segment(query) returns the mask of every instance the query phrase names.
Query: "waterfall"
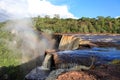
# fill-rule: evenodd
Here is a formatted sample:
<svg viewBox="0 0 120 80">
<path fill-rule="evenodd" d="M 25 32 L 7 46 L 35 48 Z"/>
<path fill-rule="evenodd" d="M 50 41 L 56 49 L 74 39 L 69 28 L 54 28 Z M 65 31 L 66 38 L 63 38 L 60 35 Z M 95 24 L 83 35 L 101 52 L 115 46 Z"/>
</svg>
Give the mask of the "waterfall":
<svg viewBox="0 0 120 80">
<path fill-rule="evenodd" d="M 42 65 L 43 66 L 37 67 L 30 72 L 30 73 L 25 76 L 25 80 L 45 80 L 45 79 L 54 68 L 55 66 L 53 58 L 53 54 L 47 53 L 45 53 L 45 57 L 43 62 Z"/>
<path fill-rule="evenodd" d="M 59 50 L 73 50 L 78 48 L 79 46 L 79 44 L 81 40 L 80 38 L 70 35 L 63 35 L 60 42 L 59 46 Z"/>
<path fill-rule="evenodd" d="M 47 53 L 46 52 L 44 60 L 41 67 L 43 69 L 51 70 L 55 67 L 55 63 L 53 58 L 53 54 Z"/>
</svg>

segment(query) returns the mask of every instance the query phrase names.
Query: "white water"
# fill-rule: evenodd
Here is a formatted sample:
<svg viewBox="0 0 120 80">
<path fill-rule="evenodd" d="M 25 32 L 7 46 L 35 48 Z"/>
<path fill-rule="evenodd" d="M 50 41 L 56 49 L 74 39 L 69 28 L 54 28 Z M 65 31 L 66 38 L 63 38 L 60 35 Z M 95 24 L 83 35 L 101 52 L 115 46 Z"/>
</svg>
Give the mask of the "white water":
<svg viewBox="0 0 120 80">
<path fill-rule="evenodd" d="M 73 55 L 86 56 L 90 56 L 90 55 L 99 57 L 103 59 L 107 60 L 120 59 L 120 50 L 118 50 L 115 48 L 99 48 L 95 47 L 91 49 L 81 50 L 70 50 L 62 51 L 58 52 L 59 56 L 61 54 L 71 54 L 72 57 L 72 55 L 75 56 Z"/>
</svg>

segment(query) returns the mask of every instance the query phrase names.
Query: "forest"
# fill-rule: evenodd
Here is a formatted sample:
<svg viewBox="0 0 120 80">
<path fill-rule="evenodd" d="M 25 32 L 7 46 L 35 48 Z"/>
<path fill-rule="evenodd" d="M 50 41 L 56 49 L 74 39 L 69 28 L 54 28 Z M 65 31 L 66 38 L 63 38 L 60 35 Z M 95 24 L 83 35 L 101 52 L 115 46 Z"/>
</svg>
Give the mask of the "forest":
<svg viewBox="0 0 120 80">
<path fill-rule="evenodd" d="M 48 17 L 50 16 L 45 16 L 45 18 L 41 18 L 40 16 L 33 18 L 35 28 L 38 30 L 45 31 L 45 30 L 49 30 L 53 32 L 54 33 L 113 33 L 117 34 L 115 33 L 119 34 L 120 32 L 120 17 L 116 18 L 112 18 L 109 16 L 107 17 L 99 16 L 95 18 L 90 18 L 84 17 L 77 19 L 73 19 L 69 18 L 65 19 L 61 19 L 60 20 L 59 15 L 55 15 L 55 17 L 53 18 Z"/>
<path fill-rule="evenodd" d="M 39 16 L 37 17 L 32 18 L 32 20 L 34 24 L 34 26 L 33 26 L 36 30 L 41 31 L 50 31 L 54 33 L 112 33 L 119 34 L 120 32 L 120 17 L 116 18 L 113 18 L 109 16 L 108 17 L 98 16 L 95 18 L 82 17 L 78 19 L 67 18 L 65 19 L 58 17 L 60 16 L 56 14 L 53 18 L 50 18 L 50 16 L 46 15 L 44 18 Z M 0 29 L 6 22 L 7 24 L 7 21 L 5 22 L 1 22 L 0 25 Z"/>
</svg>

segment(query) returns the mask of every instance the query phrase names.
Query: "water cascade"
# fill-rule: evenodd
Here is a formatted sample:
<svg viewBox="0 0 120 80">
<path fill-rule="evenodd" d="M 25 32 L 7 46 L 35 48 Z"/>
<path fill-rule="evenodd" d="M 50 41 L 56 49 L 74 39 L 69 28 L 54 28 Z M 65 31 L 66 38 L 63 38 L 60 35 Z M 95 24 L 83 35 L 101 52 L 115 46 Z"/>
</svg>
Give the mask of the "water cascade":
<svg viewBox="0 0 120 80">
<path fill-rule="evenodd" d="M 94 68 L 93 61 L 95 62 L 95 65 L 109 64 L 112 60 L 116 59 L 120 59 L 120 50 L 115 49 L 117 48 L 112 48 L 106 47 L 108 48 L 94 47 L 89 49 L 73 50 L 79 48 L 79 45 L 83 45 L 81 44 L 87 45 L 85 44 L 94 45 L 88 40 L 83 40 L 75 36 L 67 35 L 63 35 L 60 42 L 59 46 L 59 50 L 63 50 L 61 51 L 57 51 L 54 53 L 57 53 L 58 57 L 56 58 L 60 58 L 61 62 L 60 66 L 56 67 L 56 70 L 54 70 L 55 68 L 55 63 L 53 58 L 54 52 L 48 52 L 50 51 L 46 52 L 45 51 L 45 56 L 44 60 L 42 64 L 43 65 L 34 69 L 25 77 L 26 79 L 27 80 L 53 80 L 57 79 L 58 76 L 63 72 L 69 71 L 72 70 L 88 70 L 92 68 L 93 66 Z M 88 65 L 90 60 L 89 56 L 94 56 L 95 60 L 94 58 L 90 67 L 86 67 L 86 63 Z M 64 66 L 68 66 L 67 68 L 67 70 Z M 70 62 L 70 66 L 68 65 Z M 64 64 L 65 62 L 65 65 Z M 62 65 L 63 64 L 63 67 Z M 75 65 L 72 65 L 73 64 Z M 62 67 L 64 68 L 61 68 Z"/>
<path fill-rule="evenodd" d="M 63 35 L 60 42 L 59 46 L 59 50 L 72 50 L 77 49 L 81 40 L 82 39 L 69 35 Z"/>
<path fill-rule="evenodd" d="M 27 75 L 26 75 L 25 79 L 28 80 L 45 80 L 45 78 L 49 75 L 50 71 L 52 71 L 53 70 L 55 66 L 53 58 L 53 54 L 48 54 L 50 53 L 46 54 L 45 55 L 45 56 L 44 60 L 42 64 L 43 65 L 34 69 Z"/>
</svg>

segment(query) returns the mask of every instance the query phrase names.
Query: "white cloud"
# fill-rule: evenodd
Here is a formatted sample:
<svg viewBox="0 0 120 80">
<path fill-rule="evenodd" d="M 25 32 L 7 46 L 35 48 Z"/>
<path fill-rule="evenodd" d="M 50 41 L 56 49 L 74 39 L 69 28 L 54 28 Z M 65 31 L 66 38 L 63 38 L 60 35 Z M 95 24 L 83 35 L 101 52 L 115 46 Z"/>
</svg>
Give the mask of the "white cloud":
<svg viewBox="0 0 120 80">
<path fill-rule="evenodd" d="M 24 0 L 15 0 L 17 1 L 13 0 L 0 0 L 0 14 L 2 10 L 6 13 L 3 14 L 6 14 L 10 17 L 15 18 L 13 17 L 17 18 L 15 17 L 20 17 L 24 15 L 24 18 L 27 14 L 27 10 L 26 12 L 27 8 L 27 4 L 26 6 L 27 2 Z"/>
<path fill-rule="evenodd" d="M 53 18 L 54 14 L 59 14 L 61 18 L 75 18 L 73 14 L 68 11 L 68 9 L 67 5 L 64 5 L 60 6 L 54 5 L 47 0 L 0 0 L 0 16 L 1 18 L 1 15 L 3 19 L 3 14 L 9 16 L 8 18 L 16 18 L 27 17 L 32 16 L 32 17 L 40 15 L 41 16 L 50 15 L 51 18 L 52 16 Z M 4 10 L 4 14 L 3 12 Z"/>
<path fill-rule="evenodd" d="M 120 16 L 116 16 L 115 18 L 120 18 Z"/>
</svg>

